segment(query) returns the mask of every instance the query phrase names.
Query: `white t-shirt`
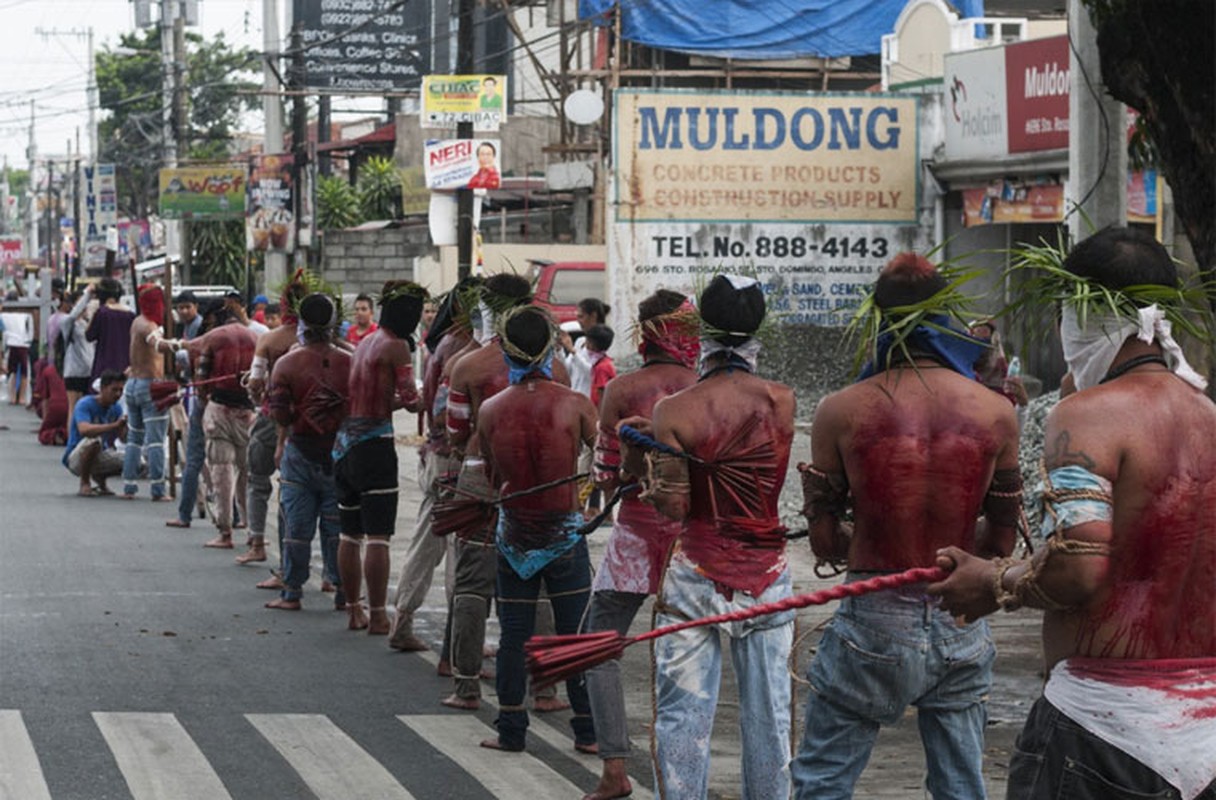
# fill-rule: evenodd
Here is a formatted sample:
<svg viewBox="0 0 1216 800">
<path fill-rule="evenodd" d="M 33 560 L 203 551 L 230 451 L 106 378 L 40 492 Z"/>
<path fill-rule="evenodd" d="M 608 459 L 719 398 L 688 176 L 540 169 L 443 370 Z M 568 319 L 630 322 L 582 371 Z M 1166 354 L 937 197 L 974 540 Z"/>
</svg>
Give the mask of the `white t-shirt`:
<svg viewBox="0 0 1216 800">
<path fill-rule="evenodd" d="M 0 315 L 3 319 L 4 328 L 3 341 L 4 347 L 17 347 L 28 348 L 34 339 L 33 320 L 32 315 L 18 312 L 4 312 Z"/>
</svg>

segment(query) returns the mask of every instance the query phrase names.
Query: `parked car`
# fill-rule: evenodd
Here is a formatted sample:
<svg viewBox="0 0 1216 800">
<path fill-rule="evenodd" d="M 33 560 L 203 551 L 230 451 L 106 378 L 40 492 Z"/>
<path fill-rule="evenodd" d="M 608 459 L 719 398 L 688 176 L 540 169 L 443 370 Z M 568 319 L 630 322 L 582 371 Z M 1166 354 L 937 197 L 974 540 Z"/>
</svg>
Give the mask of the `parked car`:
<svg viewBox="0 0 1216 800">
<path fill-rule="evenodd" d="M 605 266 L 604 262 L 558 262 L 537 259 L 530 261 L 535 279 L 534 302 L 550 311 L 559 323 L 575 321 L 578 301 L 590 297 L 604 299 L 607 293 Z"/>
</svg>

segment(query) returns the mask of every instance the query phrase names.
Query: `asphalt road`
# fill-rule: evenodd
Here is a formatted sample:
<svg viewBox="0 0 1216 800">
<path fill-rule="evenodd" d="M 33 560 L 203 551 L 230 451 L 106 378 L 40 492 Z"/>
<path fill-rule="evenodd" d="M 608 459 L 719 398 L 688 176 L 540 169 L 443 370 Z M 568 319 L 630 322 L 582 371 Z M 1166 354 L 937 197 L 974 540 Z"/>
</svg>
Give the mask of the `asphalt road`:
<svg viewBox="0 0 1216 800">
<path fill-rule="evenodd" d="M 429 657 L 388 651 L 383 638 L 345 630 L 345 618 L 310 580 L 301 613 L 263 610 L 272 593 L 253 588 L 265 570 L 233 566 L 231 551 L 205 550 L 200 544 L 214 532 L 204 524 L 185 531 L 164 528 L 170 504 L 75 496 L 76 480 L 59 464 L 60 449 L 39 446 L 29 431 L 37 424 L 32 414 L 5 404 L 0 411 L 0 466 L 0 799 L 9 800 L 135 798 L 139 800 L 354 798 L 576 798 L 594 786 L 599 761 L 574 754 L 562 718 L 549 723 L 534 719 L 529 755 L 497 754 L 477 747 L 478 740 L 492 735 L 493 705 L 475 714 L 445 711 L 437 702 L 452 685 L 436 676 Z"/>
</svg>

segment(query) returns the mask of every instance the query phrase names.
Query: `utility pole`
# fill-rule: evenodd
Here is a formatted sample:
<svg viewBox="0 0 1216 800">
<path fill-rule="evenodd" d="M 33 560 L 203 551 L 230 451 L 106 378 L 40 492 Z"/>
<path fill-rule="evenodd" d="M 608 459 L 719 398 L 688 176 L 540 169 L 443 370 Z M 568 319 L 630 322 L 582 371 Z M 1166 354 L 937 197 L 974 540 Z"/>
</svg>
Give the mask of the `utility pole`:
<svg viewBox="0 0 1216 800">
<path fill-rule="evenodd" d="M 88 46 L 88 85 L 86 90 L 88 107 L 88 129 L 90 149 L 89 154 L 89 160 L 95 164 L 99 161 L 99 141 L 97 117 L 97 111 L 99 104 L 99 99 L 95 65 L 94 30 L 90 25 L 87 36 Z"/>
<path fill-rule="evenodd" d="M 301 245 L 300 224 L 304 202 L 304 190 L 311 183 L 305 180 L 309 167 L 308 162 L 307 129 L 308 116 L 304 82 L 305 60 L 301 22 L 293 20 L 290 44 L 292 55 L 290 84 L 295 91 L 292 102 L 293 203 L 292 216 L 295 229 L 296 254 L 304 255 L 302 259 L 298 258 L 295 263 L 299 265 L 308 265 L 308 258 Z"/>
<path fill-rule="evenodd" d="M 174 34 L 174 21 L 177 16 L 178 0 L 161 0 L 159 28 L 162 54 L 162 96 L 161 100 L 162 142 L 162 168 L 171 169 L 177 167 L 177 149 L 174 116 L 176 61 Z M 175 245 L 180 260 L 182 249 L 180 222 L 172 220 L 164 220 L 166 269 L 170 268 Z"/>
<path fill-rule="evenodd" d="M 331 114 L 331 99 L 329 95 L 321 94 L 318 99 L 317 143 L 318 142 L 317 164 L 319 175 L 330 176 L 332 172 L 332 160 L 328 153 L 320 152 L 320 145 L 330 142 Z"/>
<path fill-rule="evenodd" d="M 278 0 L 263 0 L 263 31 L 264 68 L 263 107 L 265 122 L 263 154 L 278 154 L 283 152 L 283 118 L 280 94 L 282 88 L 275 73 L 274 63 L 278 58 L 281 44 L 279 37 Z M 286 253 L 269 251 L 265 254 L 264 279 L 266 287 L 276 287 L 286 282 L 287 264 Z"/>
<path fill-rule="evenodd" d="M 48 158 L 47 165 L 47 184 L 45 200 L 46 208 L 47 248 L 46 263 L 47 268 L 54 270 L 54 233 L 53 228 L 54 206 L 52 196 L 52 192 L 54 169 L 54 162 Z"/>
<path fill-rule="evenodd" d="M 35 135 L 35 101 L 30 99 L 30 114 L 29 143 L 27 149 L 27 156 L 29 164 L 29 184 L 27 190 L 29 205 L 26 221 L 28 235 L 26 241 L 26 256 L 31 259 L 36 258 L 39 250 L 39 236 L 40 224 L 37 211 L 37 149 Z"/>
<path fill-rule="evenodd" d="M 1096 31 L 1081 0 L 1069 0 L 1070 82 L 1068 211 L 1069 231 L 1074 243 L 1109 225 L 1125 225 L 1127 218 L 1126 185 L 1127 163 L 1126 130 L 1127 122 L 1125 106 L 1108 95 L 1102 82 Z"/>
<path fill-rule="evenodd" d="M 174 51 L 173 72 L 173 107 L 174 111 L 176 148 L 179 156 L 188 156 L 190 145 L 186 84 L 187 49 L 185 43 L 185 13 L 177 13 L 173 20 L 173 47 Z M 185 219 L 180 222 L 180 285 L 190 285 L 192 281 L 192 220 Z M 166 270 L 166 275 L 171 275 L 171 270 Z"/>
<path fill-rule="evenodd" d="M 457 190 L 457 200 L 458 222 L 457 228 L 458 248 L 458 278 L 463 279 L 469 276 L 472 270 L 473 240 L 473 190 L 467 188 Z M 473 20 L 475 0 L 459 0 L 457 51 L 457 73 L 461 75 L 473 74 L 475 67 L 475 33 Z M 457 139 L 473 139 L 473 122 L 458 122 L 457 131 Z"/>
</svg>

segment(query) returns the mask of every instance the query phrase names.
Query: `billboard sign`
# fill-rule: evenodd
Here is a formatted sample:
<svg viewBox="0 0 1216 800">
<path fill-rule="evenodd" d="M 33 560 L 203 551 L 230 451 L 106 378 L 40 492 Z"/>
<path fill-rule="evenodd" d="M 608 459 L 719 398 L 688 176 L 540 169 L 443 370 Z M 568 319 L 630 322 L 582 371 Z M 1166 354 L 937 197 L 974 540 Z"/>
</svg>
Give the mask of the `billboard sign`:
<svg viewBox="0 0 1216 800">
<path fill-rule="evenodd" d="M 843 326 L 884 263 L 901 249 L 927 246 L 929 234 L 919 216 L 918 100 L 914 97 L 876 94 L 828 94 L 624 89 L 616 91 L 614 124 L 615 166 L 609 237 L 609 277 L 612 304 L 626 309 L 661 287 L 689 293 L 717 272 L 752 274 L 765 287 L 770 311 L 782 322 Z"/>
<path fill-rule="evenodd" d="M 80 191 L 78 213 L 81 224 L 81 239 L 79 252 L 82 266 L 87 269 L 105 267 L 107 230 L 117 225 L 117 198 L 115 166 L 111 164 L 85 164 L 80 167 Z"/>
<path fill-rule="evenodd" d="M 505 100 L 507 85 L 505 75 L 426 75 L 422 81 L 420 122 L 423 127 L 449 128 L 453 129 L 461 122 L 471 122 L 475 132 L 497 132 L 506 115 Z"/>
<path fill-rule="evenodd" d="M 293 20 L 301 27 L 304 62 L 303 84 L 310 90 L 346 94 L 374 93 L 418 89 L 422 76 L 431 70 L 431 3 L 417 2 L 405 3 L 383 0 L 295 0 Z"/>
<path fill-rule="evenodd" d="M 949 159 L 980 158 L 1007 153 L 1007 117 L 1006 82 L 1004 76 L 1004 54 L 1000 47 L 949 54 L 945 57 L 944 78 L 945 153 Z"/>
<path fill-rule="evenodd" d="M 465 140 L 428 140 L 425 144 L 424 160 L 426 185 L 428 189 L 436 190 L 475 189 L 498 189 L 501 185 L 501 169 L 499 157 L 501 141 L 469 139 Z"/>
<path fill-rule="evenodd" d="M 219 164 L 215 165 L 162 169 L 159 173 L 160 215 L 167 219 L 238 219 L 244 216 L 246 195 L 247 167 L 242 164 Z"/>
<path fill-rule="evenodd" d="M 247 249 L 251 251 L 293 252 L 294 248 L 293 166 L 295 161 L 291 154 L 257 156 L 252 160 L 246 202 L 246 233 Z"/>
</svg>

